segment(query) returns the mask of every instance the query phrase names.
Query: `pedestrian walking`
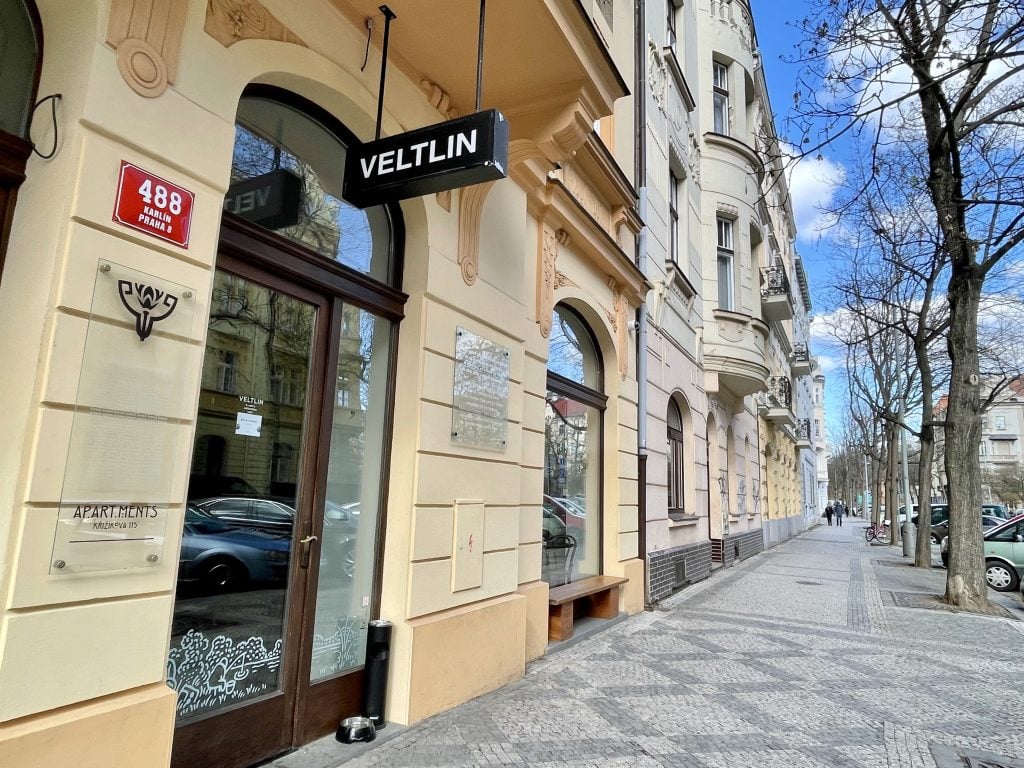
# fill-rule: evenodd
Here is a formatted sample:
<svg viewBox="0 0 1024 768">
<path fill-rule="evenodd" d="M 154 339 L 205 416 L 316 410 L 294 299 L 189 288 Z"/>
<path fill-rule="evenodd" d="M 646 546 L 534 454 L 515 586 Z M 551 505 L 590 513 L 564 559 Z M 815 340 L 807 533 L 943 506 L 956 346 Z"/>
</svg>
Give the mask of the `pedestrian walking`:
<svg viewBox="0 0 1024 768">
<path fill-rule="evenodd" d="M 845 507 L 841 500 L 838 500 L 833 509 L 836 521 L 837 526 L 842 526 L 842 520 L 845 513 Z"/>
<path fill-rule="evenodd" d="M 828 522 L 828 526 L 832 526 L 832 522 L 834 511 L 833 505 L 829 504 L 825 510 L 825 516 Z"/>
</svg>

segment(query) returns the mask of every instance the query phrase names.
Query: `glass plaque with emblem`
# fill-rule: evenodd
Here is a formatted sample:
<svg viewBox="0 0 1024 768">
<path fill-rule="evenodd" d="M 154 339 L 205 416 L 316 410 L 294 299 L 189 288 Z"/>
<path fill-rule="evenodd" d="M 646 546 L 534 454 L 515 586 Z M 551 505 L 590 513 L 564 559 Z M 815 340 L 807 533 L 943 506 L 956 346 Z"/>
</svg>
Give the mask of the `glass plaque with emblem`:
<svg viewBox="0 0 1024 768">
<path fill-rule="evenodd" d="M 192 412 L 191 399 L 182 396 L 183 374 L 195 368 L 193 361 L 202 351 L 194 344 L 195 290 L 101 258 L 90 309 L 49 570 L 53 575 L 144 568 L 160 565 L 165 557 L 165 537 L 175 481 L 180 479 Z"/>
</svg>

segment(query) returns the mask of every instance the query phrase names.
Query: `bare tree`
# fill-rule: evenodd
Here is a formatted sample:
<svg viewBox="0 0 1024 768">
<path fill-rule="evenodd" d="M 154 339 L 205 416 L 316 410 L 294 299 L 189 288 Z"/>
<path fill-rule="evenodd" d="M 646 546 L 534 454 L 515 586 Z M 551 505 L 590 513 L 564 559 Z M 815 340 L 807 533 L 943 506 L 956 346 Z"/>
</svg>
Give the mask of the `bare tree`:
<svg viewBox="0 0 1024 768">
<path fill-rule="evenodd" d="M 813 152 L 843 135 L 859 135 L 870 143 L 872 159 L 882 158 L 891 142 L 915 139 L 926 162 L 925 182 L 937 232 L 950 267 L 946 294 L 951 318 L 947 344 L 951 364 L 950 387 L 945 427 L 945 460 L 950 489 L 950 562 L 946 587 L 946 602 L 967 608 L 987 605 L 980 528 L 975 523 L 981 493 L 978 455 L 981 403 L 979 392 L 978 317 L 985 280 L 1002 259 L 1016 255 L 1024 238 L 1024 154 L 1020 146 L 1024 120 L 1024 0 L 813 0 L 807 16 L 798 23 L 806 38 L 799 55 L 807 66 L 797 96 L 803 150 Z"/>
</svg>

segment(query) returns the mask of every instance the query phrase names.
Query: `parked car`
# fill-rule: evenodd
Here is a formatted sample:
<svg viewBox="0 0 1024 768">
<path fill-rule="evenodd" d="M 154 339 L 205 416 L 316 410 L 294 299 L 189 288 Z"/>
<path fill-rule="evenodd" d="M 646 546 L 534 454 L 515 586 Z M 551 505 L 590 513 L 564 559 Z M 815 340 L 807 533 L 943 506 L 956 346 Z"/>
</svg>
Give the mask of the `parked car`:
<svg viewBox="0 0 1024 768">
<path fill-rule="evenodd" d="M 1024 571 L 1024 514 L 994 527 L 985 532 L 983 536 L 986 581 L 991 588 L 1000 592 L 1011 592 L 1017 589 Z M 949 567 L 948 536 L 942 540 L 941 556 L 944 566 Z"/>
<path fill-rule="evenodd" d="M 261 531 L 245 530 L 228 524 L 190 504 L 186 506 L 178 578 L 179 582 L 194 583 L 211 592 L 225 592 L 236 591 L 251 584 L 282 585 L 287 577 L 291 539 Z"/>
<path fill-rule="evenodd" d="M 948 535 L 949 506 L 945 503 L 931 504 L 931 538 L 934 543 L 940 543 L 944 537 Z M 1005 521 L 1004 508 L 998 505 L 983 504 L 980 509 L 983 529 L 987 529 Z M 917 509 L 915 504 L 915 514 L 910 521 L 915 525 L 919 525 L 919 517 L 916 513 Z"/>
<path fill-rule="evenodd" d="M 937 524 L 933 523 L 932 528 L 932 539 L 935 543 L 939 543 L 948 536 L 948 514 L 946 519 L 942 520 Z M 983 532 L 1006 522 L 1003 518 L 991 516 L 987 514 L 982 514 L 981 519 Z"/>
<path fill-rule="evenodd" d="M 293 499 L 278 499 L 253 496 L 222 496 L 191 502 L 196 508 L 226 524 L 239 529 L 270 534 L 291 539 L 294 526 L 295 514 Z M 359 522 L 359 503 L 340 505 L 329 502 L 325 506 L 323 537 L 326 544 L 321 548 L 330 563 L 338 565 L 342 574 L 350 578 L 354 573 L 356 554 L 356 538 Z"/>
<path fill-rule="evenodd" d="M 275 534 L 290 536 L 294 525 L 295 511 L 293 506 L 282 501 L 252 496 L 219 496 L 210 498 L 196 500 L 191 502 L 196 508 L 228 525 L 238 528 Z"/>
<path fill-rule="evenodd" d="M 581 541 L 586 527 L 586 514 L 584 509 L 577 504 L 568 499 L 543 494 L 543 511 L 544 515 L 543 530 L 546 537 L 561 534 L 572 536 L 577 542 Z"/>
</svg>

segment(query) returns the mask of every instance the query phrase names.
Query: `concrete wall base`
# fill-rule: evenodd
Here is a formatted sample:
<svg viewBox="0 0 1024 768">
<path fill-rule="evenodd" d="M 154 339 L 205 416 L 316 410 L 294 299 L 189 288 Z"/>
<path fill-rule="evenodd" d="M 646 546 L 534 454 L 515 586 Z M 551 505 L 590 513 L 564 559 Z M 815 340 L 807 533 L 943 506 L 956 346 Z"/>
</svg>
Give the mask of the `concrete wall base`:
<svg viewBox="0 0 1024 768">
<path fill-rule="evenodd" d="M 442 612 L 410 621 L 412 650 L 408 724 L 414 723 L 519 679 L 525 674 L 527 611 L 530 600 L 522 594 L 512 594 L 469 606 Z"/>
<path fill-rule="evenodd" d="M 164 684 L 155 684 L 37 715 L 23 718 L 0 725 L 0 766 L 7 768 L 37 768 L 63 766 L 78 768 L 137 768 L 141 766 L 159 767 L 169 765 L 174 731 L 176 693 Z"/>
<path fill-rule="evenodd" d="M 549 587 L 547 583 L 542 581 L 538 581 L 521 585 L 516 592 L 525 597 L 527 602 L 526 613 L 526 661 L 532 661 L 544 655 L 548 642 L 548 597 Z"/>
<path fill-rule="evenodd" d="M 710 575 L 712 546 L 709 540 L 654 552 L 649 554 L 650 568 L 650 599 L 653 604 L 670 595 L 675 590 L 688 584 L 706 579 Z"/>
</svg>

